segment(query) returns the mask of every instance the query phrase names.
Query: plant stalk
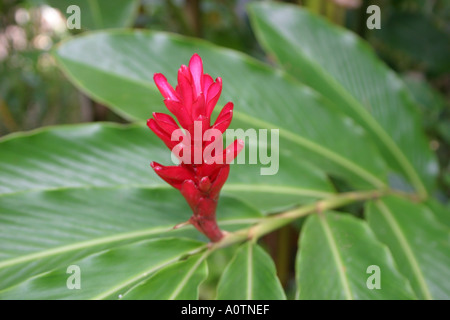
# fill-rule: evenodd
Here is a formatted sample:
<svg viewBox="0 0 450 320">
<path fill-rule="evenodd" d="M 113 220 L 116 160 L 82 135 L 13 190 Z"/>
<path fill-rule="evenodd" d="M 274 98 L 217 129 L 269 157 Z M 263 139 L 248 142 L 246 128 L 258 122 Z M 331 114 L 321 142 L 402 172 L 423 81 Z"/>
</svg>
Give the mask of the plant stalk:
<svg viewBox="0 0 450 320">
<path fill-rule="evenodd" d="M 312 213 L 320 213 L 328 210 L 337 208 L 354 202 L 379 198 L 390 193 L 390 191 L 384 190 L 371 190 L 373 191 L 353 192 L 345 193 L 338 195 L 310 204 L 278 214 L 267 217 L 260 222 L 246 229 L 239 230 L 233 233 L 226 234 L 220 241 L 209 245 L 210 250 L 215 250 L 248 240 L 255 242 L 262 236 L 289 224 L 295 220 Z"/>
</svg>

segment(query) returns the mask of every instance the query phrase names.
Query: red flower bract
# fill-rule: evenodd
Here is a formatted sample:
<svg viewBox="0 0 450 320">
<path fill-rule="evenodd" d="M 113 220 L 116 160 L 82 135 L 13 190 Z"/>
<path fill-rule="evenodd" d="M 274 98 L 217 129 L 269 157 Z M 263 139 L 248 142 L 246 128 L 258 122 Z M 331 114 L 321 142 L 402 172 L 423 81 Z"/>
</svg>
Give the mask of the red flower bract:
<svg viewBox="0 0 450 320">
<path fill-rule="evenodd" d="M 184 138 L 180 144 L 179 139 L 171 139 L 174 131 L 180 129 L 176 121 L 169 115 L 161 113 L 153 113 L 153 118 L 147 121 L 148 127 L 165 143 L 168 148 L 176 153 L 174 147 L 178 147 L 180 163 L 178 166 L 164 166 L 155 162 L 151 163 L 152 168 L 162 179 L 181 192 L 194 213 L 188 221 L 213 242 L 217 242 L 223 237 L 223 233 L 218 226 L 216 220 L 216 210 L 219 194 L 222 187 L 227 180 L 230 168 L 229 164 L 243 148 L 242 140 L 236 140 L 224 150 L 215 148 L 213 152 L 215 160 L 219 154 L 219 161 L 212 161 L 202 155 L 206 147 L 216 140 L 203 139 L 205 132 L 210 129 L 215 129 L 222 134 L 228 127 L 232 119 L 233 103 L 229 102 L 224 106 L 214 123 L 211 126 L 211 115 L 220 97 L 222 86 L 222 81 L 220 77 L 215 80 L 209 75 L 204 73 L 202 60 L 198 54 L 194 54 L 191 58 L 188 66 L 182 65 L 178 71 L 178 84 L 174 90 L 163 75 L 157 72 L 154 76 L 155 83 L 164 98 L 164 102 L 169 111 L 175 116 L 181 126 L 185 131 L 181 134 Z M 198 141 L 198 135 L 194 132 L 200 128 L 202 141 Z M 196 152 L 201 154 L 200 159 L 193 156 Z M 187 157 L 180 156 L 186 152 Z"/>
</svg>

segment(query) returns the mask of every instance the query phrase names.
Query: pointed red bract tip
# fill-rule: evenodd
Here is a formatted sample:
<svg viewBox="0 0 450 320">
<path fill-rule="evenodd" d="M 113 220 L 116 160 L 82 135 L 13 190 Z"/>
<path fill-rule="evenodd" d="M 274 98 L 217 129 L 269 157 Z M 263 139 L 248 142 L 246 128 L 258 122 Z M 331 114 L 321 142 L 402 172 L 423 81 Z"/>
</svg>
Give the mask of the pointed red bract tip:
<svg viewBox="0 0 450 320">
<path fill-rule="evenodd" d="M 198 97 L 203 90 L 203 63 L 201 57 L 197 54 L 195 53 L 191 58 L 189 64 L 189 68 L 192 78 L 195 96 L 196 97 Z"/>
<path fill-rule="evenodd" d="M 225 183 L 228 177 L 230 169 L 230 165 L 224 165 L 220 170 L 214 182 L 211 186 L 210 191 L 211 196 L 213 199 L 218 197 L 219 194 L 221 189 Z"/>
<path fill-rule="evenodd" d="M 178 98 L 176 93 L 172 86 L 169 84 L 165 76 L 159 73 L 155 73 L 154 75 L 154 79 L 155 83 L 163 97 L 167 99 L 178 101 Z"/>
<path fill-rule="evenodd" d="M 242 140 L 238 139 L 237 139 L 224 150 L 224 161 L 226 164 L 230 164 L 237 156 L 240 153 L 244 146 L 244 142 Z"/>
<path fill-rule="evenodd" d="M 166 129 L 160 126 L 155 119 L 149 119 L 147 122 L 148 127 L 164 142 L 167 147 L 171 150 L 177 145 L 177 141 L 172 141 L 171 136 L 173 131 L 166 131 Z"/>
<path fill-rule="evenodd" d="M 222 89 L 222 82 L 220 77 L 218 77 L 214 83 L 210 86 L 207 93 L 206 102 L 206 113 L 208 117 L 210 117 L 220 97 Z"/>
<path fill-rule="evenodd" d="M 155 171 L 157 167 L 160 166 L 157 162 L 153 161 L 150 163 L 150 165 Z"/>
<path fill-rule="evenodd" d="M 215 122 L 213 126 L 213 128 L 219 130 L 223 133 L 225 132 L 225 131 L 229 126 L 232 120 L 233 112 L 233 103 L 229 102 L 228 102 L 221 111 Z"/>
<path fill-rule="evenodd" d="M 211 182 L 209 178 L 209 177 L 206 176 L 202 178 L 199 183 L 199 187 L 200 191 L 204 192 L 208 192 L 211 186 Z"/>
<path fill-rule="evenodd" d="M 159 113 L 154 112 L 153 114 L 154 120 L 158 125 L 161 128 L 165 131 L 171 136 L 173 132 L 179 128 L 178 124 L 175 121 L 170 115 Z"/>
</svg>

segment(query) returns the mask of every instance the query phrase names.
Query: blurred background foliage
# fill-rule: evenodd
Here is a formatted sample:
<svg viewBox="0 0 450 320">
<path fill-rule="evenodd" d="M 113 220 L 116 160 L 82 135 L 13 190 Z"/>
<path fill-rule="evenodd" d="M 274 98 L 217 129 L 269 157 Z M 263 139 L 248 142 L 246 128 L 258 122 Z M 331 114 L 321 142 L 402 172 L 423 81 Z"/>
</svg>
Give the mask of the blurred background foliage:
<svg viewBox="0 0 450 320">
<path fill-rule="evenodd" d="M 98 29 L 117 28 L 137 28 L 172 32 L 193 37 L 201 38 L 222 46 L 245 52 L 268 63 L 273 63 L 273 59 L 265 54 L 258 44 L 249 23 L 246 6 L 251 0 L 11 0 L 1 0 L 0 5 L 0 136 L 17 131 L 28 130 L 48 125 L 98 121 L 127 122 L 107 108 L 85 96 L 67 80 L 58 68 L 50 52 L 54 44 L 76 34 Z M 400 74 L 419 106 L 424 128 L 430 139 L 431 148 L 438 154 L 440 168 L 438 197 L 446 203 L 450 195 L 450 43 L 450 0 L 298 0 L 289 2 L 306 7 L 336 24 L 355 32 L 370 43 L 380 57 L 393 69 Z M 267 236 L 264 242 L 274 258 L 280 278 L 285 287 L 289 287 L 288 279 L 293 279 L 292 261 L 287 261 L 296 255 L 285 250 L 296 250 L 296 230 L 291 226 L 284 231 Z M 381 30 L 369 30 L 365 24 L 369 15 L 366 10 L 372 3 L 381 7 Z M 68 30 L 65 20 L 72 15 L 66 9 L 74 3 L 81 8 L 81 30 Z M 211 272 L 202 292 L 208 292 L 208 282 L 215 283 L 221 272 Z M 226 257 L 233 251 L 223 251 L 212 257 L 221 266 Z"/>
</svg>

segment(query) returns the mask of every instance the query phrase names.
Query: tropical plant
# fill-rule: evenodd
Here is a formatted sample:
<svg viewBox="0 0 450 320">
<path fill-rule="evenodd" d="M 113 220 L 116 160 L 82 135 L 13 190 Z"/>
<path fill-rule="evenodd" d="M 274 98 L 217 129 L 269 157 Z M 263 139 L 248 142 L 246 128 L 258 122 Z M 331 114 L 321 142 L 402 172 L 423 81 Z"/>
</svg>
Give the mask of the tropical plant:
<svg viewBox="0 0 450 320">
<path fill-rule="evenodd" d="M 439 167 L 423 130 L 418 107 L 398 75 L 379 60 L 369 45 L 355 34 L 297 6 L 264 2 L 251 4 L 248 8 L 252 26 L 259 42 L 276 65 L 269 65 L 240 52 L 214 45 L 209 42 L 168 33 L 143 30 L 116 30 L 87 32 L 61 42 L 52 53 L 69 80 L 83 92 L 131 122 L 125 125 L 104 122 L 46 127 L 35 131 L 10 134 L 0 139 L 0 299 L 196 299 L 200 297 L 223 299 L 285 299 L 291 296 L 281 284 L 272 258 L 260 238 L 289 224 L 300 230 L 295 267 L 295 299 L 448 299 L 450 295 L 449 208 L 433 199 Z M 149 166 L 150 161 L 170 163 L 170 153 L 159 139 L 144 124 L 153 112 L 166 112 L 161 96 L 153 82 L 154 73 L 164 73 L 170 83 L 176 83 L 176 71 L 196 52 L 202 57 L 206 71 L 224 82 L 218 106 L 232 100 L 235 105 L 231 129 L 279 129 L 279 172 L 274 175 L 260 175 L 261 164 L 232 164 L 227 182 L 223 187 L 217 209 L 218 224 L 227 234 L 213 244 L 191 225 L 172 227 L 190 218 L 191 210 L 180 194 L 157 176 Z M 71 288 L 73 270 L 79 270 L 80 289 Z M 202 282 L 214 286 L 214 293 L 204 296 Z M 222 263 L 227 265 L 218 272 L 214 269 Z M 217 117 L 221 108 L 216 108 L 212 117 Z M 249 152 L 249 139 L 243 151 Z"/>
</svg>

